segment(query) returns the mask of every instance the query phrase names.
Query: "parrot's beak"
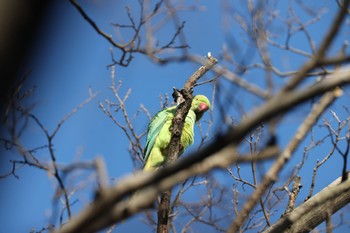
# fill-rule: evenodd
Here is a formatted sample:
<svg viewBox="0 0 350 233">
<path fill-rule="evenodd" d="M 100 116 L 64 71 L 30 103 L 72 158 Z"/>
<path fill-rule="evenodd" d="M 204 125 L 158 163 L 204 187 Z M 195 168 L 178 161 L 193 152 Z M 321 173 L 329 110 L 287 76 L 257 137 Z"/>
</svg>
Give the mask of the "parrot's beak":
<svg viewBox="0 0 350 233">
<path fill-rule="evenodd" d="M 200 103 L 199 108 L 201 112 L 205 112 L 204 111 L 208 110 L 208 105 L 205 103 Z"/>
</svg>

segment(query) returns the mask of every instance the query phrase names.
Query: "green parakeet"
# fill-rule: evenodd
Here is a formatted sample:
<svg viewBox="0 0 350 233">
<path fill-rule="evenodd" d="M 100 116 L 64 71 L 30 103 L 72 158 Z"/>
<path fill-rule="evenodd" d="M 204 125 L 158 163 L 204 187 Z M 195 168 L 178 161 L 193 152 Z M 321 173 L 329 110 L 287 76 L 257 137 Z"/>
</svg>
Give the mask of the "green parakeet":
<svg viewBox="0 0 350 233">
<path fill-rule="evenodd" d="M 146 143 L 144 150 L 144 156 L 143 158 L 145 162 L 144 171 L 150 171 L 155 169 L 161 166 L 165 161 L 167 156 L 168 148 L 171 138 L 171 128 L 173 119 L 176 113 L 176 106 L 173 106 L 160 111 L 152 118 L 152 119 L 148 127 L 148 133 Z M 181 136 L 181 148 L 180 155 L 184 152 L 187 147 L 194 143 L 194 128 L 195 122 L 199 120 L 203 115 L 210 107 L 210 103 L 207 97 L 203 95 L 196 95 L 192 101 L 191 107 L 185 119 L 185 121 Z"/>
</svg>

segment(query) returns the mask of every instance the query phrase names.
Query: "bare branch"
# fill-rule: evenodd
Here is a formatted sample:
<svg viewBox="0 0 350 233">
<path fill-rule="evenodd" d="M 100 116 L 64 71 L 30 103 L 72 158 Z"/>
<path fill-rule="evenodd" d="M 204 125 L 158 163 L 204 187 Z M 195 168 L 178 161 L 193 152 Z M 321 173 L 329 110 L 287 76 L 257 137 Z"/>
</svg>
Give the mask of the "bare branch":
<svg viewBox="0 0 350 233">
<path fill-rule="evenodd" d="M 191 161 L 194 156 L 184 158 L 175 163 L 169 165 L 152 173 L 148 173 L 140 172 L 135 175 L 120 180 L 116 186 L 101 191 L 101 195 L 89 206 L 76 217 L 57 231 L 63 233 L 82 231 L 87 233 L 96 231 L 116 222 L 120 221 L 150 206 L 153 202 L 159 192 L 168 189 L 178 182 L 196 174 L 207 172 L 214 167 L 220 167 L 227 166 L 227 159 L 229 158 L 231 162 L 251 162 L 252 158 L 244 155 L 238 157 L 233 147 L 217 152 L 214 160 L 206 159 L 201 163 L 192 165 Z M 256 160 L 263 160 L 270 158 L 276 154 L 276 147 L 269 148 L 257 155 Z M 134 196 L 131 201 L 122 199 L 127 195 L 136 191 L 138 190 L 139 195 Z M 195 156 L 199 158 L 207 152 L 205 150 Z M 118 202 L 118 206 L 113 204 Z M 224 154 L 225 158 L 221 158 Z M 106 214 L 110 217 L 106 218 Z"/>
<path fill-rule="evenodd" d="M 320 60 L 324 58 L 326 54 L 326 51 L 328 48 L 332 43 L 335 37 L 339 31 L 339 29 L 346 15 L 348 7 L 350 2 L 349 0 L 345 0 L 343 5 L 340 10 L 333 22 L 322 42 L 317 52 L 314 57 L 307 62 L 300 70 L 298 74 L 292 78 L 288 84 L 286 85 L 282 91 L 288 91 L 294 88 L 305 78 L 306 74 L 316 67 L 316 66 Z"/>
<path fill-rule="evenodd" d="M 177 160 L 180 149 L 180 145 L 181 133 L 184 125 L 185 119 L 190 109 L 192 101 L 191 93 L 194 86 L 199 79 L 209 70 L 217 63 L 217 59 L 213 57 L 208 52 L 208 56 L 204 65 L 200 67 L 197 71 L 193 73 L 189 79 L 186 82 L 183 88 L 182 93 L 184 98 L 184 102 L 180 104 L 176 111 L 173 121 L 172 128 L 172 133 L 166 160 L 166 165 L 172 164 L 173 162 Z M 170 209 L 171 190 L 166 190 L 162 195 L 160 204 L 158 210 L 158 218 L 157 233 L 165 233 L 169 231 L 168 221 L 168 217 Z"/>
<path fill-rule="evenodd" d="M 327 218 L 328 214 L 328 209 L 332 214 L 334 213 L 344 206 L 349 203 L 350 199 L 349 191 L 350 189 L 350 181 L 349 179 L 344 182 L 341 182 L 341 176 L 313 197 L 304 203 L 289 214 L 282 218 L 267 230 L 265 233 L 290 232 L 308 232 L 313 229 Z"/>
<path fill-rule="evenodd" d="M 270 169 L 266 174 L 263 180 L 259 186 L 255 190 L 248 201 L 244 205 L 242 209 L 230 227 L 229 232 L 237 232 L 246 220 L 249 214 L 256 204 L 261 196 L 263 195 L 269 186 L 276 178 L 283 167 L 291 157 L 293 153 L 297 148 L 310 129 L 315 123 L 320 116 L 324 111 L 340 94 L 338 89 L 325 93 L 319 102 L 319 104 L 315 105 L 308 116 L 303 123 L 299 128 L 296 133 L 294 137 L 283 151 Z"/>
</svg>

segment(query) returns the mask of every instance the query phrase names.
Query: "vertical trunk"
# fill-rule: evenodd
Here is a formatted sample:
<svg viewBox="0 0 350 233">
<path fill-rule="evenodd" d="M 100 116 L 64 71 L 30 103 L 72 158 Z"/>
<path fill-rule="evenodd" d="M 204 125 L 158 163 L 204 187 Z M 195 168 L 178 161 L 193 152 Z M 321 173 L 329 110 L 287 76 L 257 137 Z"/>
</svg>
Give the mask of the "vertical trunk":
<svg viewBox="0 0 350 233">
<path fill-rule="evenodd" d="M 168 191 L 163 192 L 160 203 L 158 209 L 158 216 L 157 233 L 168 233 L 169 231 L 169 225 L 168 223 L 170 206 L 171 192 L 171 190 L 166 190 Z"/>
</svg>

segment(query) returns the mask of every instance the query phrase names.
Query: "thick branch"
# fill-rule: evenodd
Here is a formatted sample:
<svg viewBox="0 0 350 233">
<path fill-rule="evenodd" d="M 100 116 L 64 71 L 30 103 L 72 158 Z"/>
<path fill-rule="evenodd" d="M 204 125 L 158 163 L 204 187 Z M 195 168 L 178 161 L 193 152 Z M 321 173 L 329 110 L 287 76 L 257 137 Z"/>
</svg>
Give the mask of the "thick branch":
<svg viewBox="0 0 350 233">
<path fill-rule="evenodd" d="M 200 67 L 197 71 L 192 74 L 185 84 L 183 88 L 184 102 L 179 105 L 177 109 L 176 114 L 173 120 L 172 133 L 171 139 L 169 145 L 168 153 L 166 163 L 167 166 L 177 160 L 180 149 L 181 143 L 180 145 L 181 133 L 184 125 L 185 119 L 188 113 L 191 106 L 192 100 L 191 92 L 196 82 L 209 70 L 217 63 L 217 60 L 208 53 L 208 56 L 204 65 Z M 161 200 L 161 202 L 158 208 L 158 216 L 157 233 L 164 233 L 169 231 L 168 220 L 169 213 L 170 209 L 171 189 L 164 191 Z"/>
<path fill-rule="evenodd" d="M 292 155 L 308 132 L 328 106 L 341 94 L 341 90 L 336 89 L 332 91 L 325 94 L 321 99 L 318 104 L 315 105 L 311 111 L 297 131 L 295 135 L 291 140 L 285 149 L 280 155 L 270 169 L 266 174 L 261 183 L 254 191 L 250 198 L 244 205 L 242 209 L 237 216 L 231 226 L 228 232 L 237 232 L 239 228 L 243 225 L 247 218 L 249 214 L 255 206 L 261 197 L 266 191 L 271 184 L 271 183 L 275 181 L 279 173 L 286 163 L 288 162 Z"/>
<path fill-rule="evenodd" d="M 238 156 L 234 148 L 230 147 L 220 150 L 214 154 L 214 158 L 208 158 L 200 163 L 194 164 L 188 161 L 188 157 L 182 159 L 177 162 L 158 170 L 153 173 L 148 173 L 140 172 L 135 175 L 127 177 L 122 180 L 115 186 L 101 191 L 97 199 L 89 206 L 71 221 L 62 227 L 58 232 L 61 233 L 71 233 L 80 232 L 89 233 L 96 232 L 108 226 L 121 221 L 151 206 L 158 193 L 162 191 L 167 190 L 179 182 L 194 175 L 207 172 L 214 167 L 219 167 L 223 168 L 227 167 L 227 161 L 232 162 L 244 163 L 248 162 L 265 160 L 275 156 L 278 151 L 275 147 L 269 148 L 263 151 L 254 158 L 250 157 L 246 155 Z M 198 158 L 212 152 L 218 144 L 218 143 L 212 145 L 210 149 L 201 152 L 201 154 L 197 154 Z M 136 190 L 139 194 L 134 196 L 130 200 L 123 200 L 126 195 L 134 193 Z"/>
<path fill-rule="evenodd" d="M 341 56 L 326 58 L 319 60 L 317 64 L 319 66 L 335 65 L 339 65 L 345 63 L 349 63 L 350 61 L 350 56 L 341 55 Z"/>
<path fill-rule="evenodd" d="M 346 205 L 350 202 L 350 181 L 349 179 L 344 182 L 341 182 L 341 177 L 337 179 L 306 202 L 301 205 L 289 214 L 285 216 L 278 221 L 268 229 L 265 233 L 270 233 L 289 232 L 287 233 L 297 232 L 304 233 L 309 232 L 321 223 L 326 220 L 329 211 L 333 214 Z"/>
<path fill-rule="evenodd" d="M 180 160 L 153 173 L 140 173 L 122 180 L 115 186 L 103 191 L 98 199 L 90 205 L 59 230 L 60 233 L 87 232 L 94 232 L 100 230 L 108 225 L 122 220 L 134 214 L 151 205 L 158 192 L 166 190 L 181 181 L 198 174 L 205 173 L 215 168 L 225 168 L 235 162 L 245 161 L 250 158 L 238 157 L 235 151 L 235 147 L 247 133 L 258 125 L 274 117 L 279 114 L 291 109 L 308 100 L 323 93 L 331 90 L 336 87 L 350 83 L 350 74 L 346 70 L 342 72 L 337 72 L 332 78 L 327 78 L 311 87 L 298 91 L 294 91 L 273 97 L 268 102 L 246 117 L 242 121 L 234 130 L 229 130 L 226 134 L 219 137 L 209 145 Z M 122 201 L 126 196 L 131 194 L 139 189 L 142 194 L 131 201 L 126 200 Z M 273 149 L 273 153 L 276 153 L 276 149 Z"/>
</svg>

